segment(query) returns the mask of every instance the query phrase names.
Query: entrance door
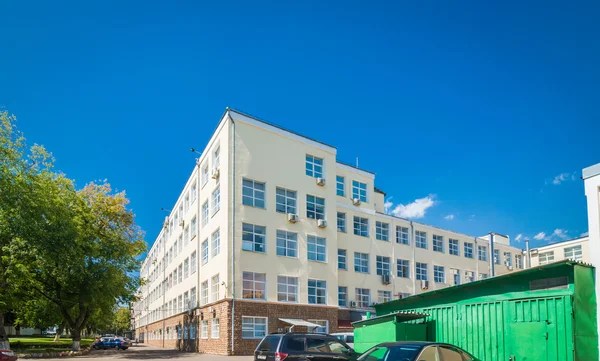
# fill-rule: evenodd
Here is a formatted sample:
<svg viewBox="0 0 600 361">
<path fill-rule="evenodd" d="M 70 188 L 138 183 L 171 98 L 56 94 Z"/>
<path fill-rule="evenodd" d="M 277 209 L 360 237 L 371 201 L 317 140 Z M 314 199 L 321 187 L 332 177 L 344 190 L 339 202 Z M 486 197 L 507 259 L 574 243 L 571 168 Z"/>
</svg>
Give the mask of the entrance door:
<svg viewBox="0 0 600 361">
<path fill-rule="evenodd" d="M 519 323 L 514 323 L 510 325 L 510 342 L 507 346 L 509 361 L 548 361 L 556 358 L 548 359 L 547 347 L 548 335 L 546 322 L 523 322 Z"/>
</svg>

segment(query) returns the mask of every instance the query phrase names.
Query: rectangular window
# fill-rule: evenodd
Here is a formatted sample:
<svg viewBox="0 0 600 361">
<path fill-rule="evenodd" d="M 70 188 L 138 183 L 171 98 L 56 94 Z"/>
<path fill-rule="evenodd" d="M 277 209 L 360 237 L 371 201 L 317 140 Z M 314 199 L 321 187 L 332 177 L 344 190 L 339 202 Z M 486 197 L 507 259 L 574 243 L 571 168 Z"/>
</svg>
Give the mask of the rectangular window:
<svg viewBox="0 0 600 361">
<path fill-rule="evenodd" d="M 208 285 L 208 280 L 201 283 L 201 297 L 202 305 L 208 304 L 209 303 Z"/>
<path fill-rule="evenodd" d="M 459 240 L 453 239 L 449 239 L 449 254 L 453 255 L 458 256 L 460 255 L 459 242 Z"/>
<path fill-rule="evenodd" d="M 416 279 L 419 280 L 428 280 L 428 267 L 426 263 L 422 263 L 416 262 Z"/>
<path fill-rule="evenodd" d="M 397 259 L 397 276 L 403 278 L 410 278 L 410 261 L 408 260 L 401 259 Z"/>
<path fill-rule="evenodd" d="M 343 286 L 338 286 L 338 306 L 341 307 L 347 307 L 347 298 L 348 294 L 347 287 Z"/>
<path fill-rule="evenodd" d="M 325 280 L 321 280 L 309 279 L 308 282 L 308 304 L 327 304 L 327 289 Z"/>
<path fill-rule="evenodd" d="M 242 316 L 242 339 L 262 339 L 267 333 L 267 317 L 250 317 Z"/>
<path fill-rule="evenodd" d="M 416 247 L 426 249 L 428 248 L 427 241 L 427 236 L 426 232 L 420 231 L 415 231 L 415 243 Z"/>
<path fill-rule="evenodd" d="M 573 261 L 579 261 L 583 259 L 582 250 L 582 246 L 580 245 L 576 245 L 578 246 L 568 247 L 564 249 L 564 257 Z"/>
<path fill-rule="evenodd" d="M 293 214 L 297 214 L 297 192 L 288 189 L 277 187 L 276 190 L 276 211 L 282 213 Z"/>
<path fill-rule="evenodd" d="M 337 230 L 340 232 L 346 232 L 346 214 L 341 212 L 337 212 Z"/>
<path fill-rule="evenodd" d="M 433 250 L 437 252 L 444 252 L 444 241 L 443 236 L 435 235 L 435 233 L 432 237 L 433 245 Z"/>
<path fill-rule="evenodd" d="M 209 254 L 209 250 L 208 239 L 201 243 L 201 264 L 203 265 L 207 263 L 208 262 Z"/>
<path fill-rule="evenodd" d="M 468 284 L 468 282 L 473 282 L 475 279 L 475 273 L 472 271 L 465 271 L 465 280 Z"/>
<path fill-rule="evenodd" d="M 203 187 L 207 184 L 209 177 L 209 166 L 208 161 L 202 168 L 201 180 L 202 186 Z"/>
<path fill-rule="evenodd" d="M 365 253 L 354 252 L 354 268 L 355 272 L 364 273 L 369 273 L 369 255 Z"/>
<path fill-rule="evenodd" d="M 248 179 L 243 179 L 242 184 L 242 203 L 245 205 L 261 208 L 265 208 L 265 183 L 260 182 Z"/>
<path fill-rule="evenodd" d="M 251 251 L 265 253 L 266 251 L 266 227 L 252 224 L 243 223 L 242 228 L 242 249 L 247 251 Z"/>
<path fill-rule="evenodd" d="M 213 215 L 217 213 L 220 209 L 220 187 L 219 185 L 212 193 L 212 213 Z"/>
<path fill-rule="evenodd" d="M 198 217 L 194 216 L 191 221 L 191 236 L 190 240 L 194 239 L 195 236 L 196 238 L 197 232 L 197 218 Z M 186 243 L 187 245 L 187 242 Z"/>
<path fill-rule="evenodd" d="M 385 241 L 389 241 L 389 224 L 384 222 L 376 221 L 376 239 L 379 240 Z"/>
<path fill-rule="evenodd" d="M 443 266 L 440 266 L 434 265 L 434 281 L 438 283 L 445 283 L 445 270 Z"/>
<path fill-rule="evenodd" d="M 185 212 L 187 212 L 189 208 L 190 204 L 190 198 L 189 193 L 190 192 L 186 193 L 184 200 L 184 208 Z"/>
<path fill-rule="evenodd" d="M 456 269 L 451 269 L 453 275 L 453 279 L 454 285 L 460 285 L 461 283 L 460 270 Z"/>
<path fill-rule="evenodd" d="M 321 333 L 325 334 L 328 333 L 328 321 L 326 320 L 319 320 L 309 319 L 308 321 L 312 323 L 320 325 L 320 327 L 315 327 L 312 331 L 312 332 L 317 333 Z"/>
<path fill-rule="evenodd" d="M 311 177 L 318 178 L 323 178 L 323 159 L 321 158 L 316 157 L 307 154 L 306 157 L 306 175 Z"/>
<path fill-rule="evenodd" d="M 213 318 L 211 321 L 211 338 L 213 339 L 217 339 L 219 338 L 220 330 L 220 322 L 218 318 Z"/>
<path fill-rule="evenodd" d="M 298 243 L 297 238 L 297 233 L 290 232 L 282 230 L 276 230 L 276 241 L 277 245 L 276 251 L 278 256 L 292 257 L 296 258 L 297 256 Z"/>
<path fill-rule="evenodd" d="M 517 269 L 523 269 L 523 256 L 521 255 L 515 255 L 515 264 Z"/>
<path fill-rule="evenodd" d="M 494 252 L 494 263 L 497 264 L 501 264 L 500 253 L 501 252 L 497 249 L 495 249 Z"/>
<path fill-rule="evenodd" d="M 202 218 L 202 227 L 206 226 L 208 224 L 209 216 L 209 207 L 208 200 L 204 202 L 204 203 L 202 206 L 202 214 L 201 212 Z"/>
<path fill-rule="evenodd" d="M 396 242 L 400 244 L 408 245 L 410 244 L 409 237 L 409 229 L 406 227 L 396 226 Z"/>
<path fill-rule="evenodd" d="M 183 239 L 183 243 L 187 244 L 189 242 L 190 238 L 190 227 L 188 226 L 186 226 L 184 230 Z"/>
<path fill-rule="evenodd" d="M 212 257 L 214 257 L 220 253 L 220 231 L 218 228 L 212 235 Z"/>
<path fill-rule="evenodd" d="M 482 279 L 486 279 L 488 278 L 488 274 L 484 273 L 480 273 L 479 277 L 480 281 Z"/>
<path fill-rule="evenodd" d="M 277 276 L 277 296 L 279 302 L 297 302 L 298 288 L 298 278 L 294 277 L 282 276 Z"/>
<path fill-rule="evenodd" d="M 202 320 L 201 322 L 201 326 L 200 335 L 201 339 L 208 339 L 208 320 Z"/>
<path fill-rule="evenodd" d="M 220 164 L 220 146 L 217 146 L 215 150 L 213 152 L 213 167 L 215 170 L 219 168 Z"/>
<path fill-rule="evenodd" d="M 488 260 L 488 251 L 487 246 L 478 246 L 478 256 L 480 261 L 484 261 L 487 262 Z"/>
<path fill-rule="evenodd" d="M 193 251 L 191 255 L 190 262 L 191 270 L 191 274 L 194 274 L 197 270 L 197 252 L 195 251 Z"/>
<path fill-rule="evenodd" d="M 336 194 L 339 196 L 345 196 L 345 181 L 344 177 L 340 176 L 336 176 Z"/>
<path fill-rule="evenodd" d="M 183 300 L 184 310 L 182 311 L 188 311 L 190 309 L 189 298 L 189 292 L 185 291 L 187 292 L 184 292 Z"/>
<path fill-rule="evenodd" d="M 311 195 L 307 195 L 307 217 L 314 219 L 325 219 L 325 199 Z"/>
<path fill-rule="evenodd" d="M 187 279 L 189 276 L 189 258 L 186 258 L 184 261 L 184 279 Z"/>
<path fill-rule="evenodd" d="M 366 203 L 368 201 L 367 190 L 367 184 L 354 180 L 352 182 L 352 197 L 353 199 L 357 199 L 361 201 Z"/>
<path fill-rule="evenodd" d="M 178 267 L 178 283 L 181 283 L 183 279 L 183 266 L 181 263 Z"/>
<path fill-rule="evenodd" d="M 391 300 L 391 291 L 388 291 L 378 290 L 378 298 L 377 303 L 381 304 L 382 303 L 390 302 Z"/>
<path fill-rule="evenodd" d="M 376 256 L 376 269 L 377 275 L 390 275 L 391 266 L 390 257 L 378 256 Z"/>
<path fill-rule="evenodd" d="M 474 258 L 474 247 L 473 243 L 465 242 L 464 243 L 464 256 L 467 258 Z"/>
<path fill-rule="evenodd" d="M 538 257 L 539 263 L 540 265 L 544 265 L 550 263 L 554 261 L 554 252 L 552 251 L 550 252 L 540 253 Z"/>
<path fill-rule="evenodd" d="M 220 299 L 220 288 L 219 273 L 211 278 L 211 288 L 212 298 L 212 302 L 214 302 Z"/>
<path fill-rule="evenodd" d="M 356 288 L 355 291 L 356 300 L 357 308 L 366 308 L 370 307 L 370 290 L 368 289 L 360 288 Z"/>
<path fill-rule="evenodd" d="M 266 300 L 266 274 L 262 273 L 243 272 L 243 287 L 242 291 L 244 299 Z"/>
<path fill-rule="evenodd" d="M 338 269 L 345 270 L 347 270 L 347 251 L 342 249 L 338 249 Z"/>
<path fill-rule="evenodd" d="M 191 188 L 191 203 L 193 203 L 197 198 L 197 187 L 196 182 L 194 179 L 193 182 L 194 183 Z"/>
<path fill-rule="evenodd" d="M 359 236 L 368 237 L 369 235 L 369 222 L 368 218 L 365 218 L 354 216 L 354 234 Z"/>
<path fill-rule="evenodd" d="M 509 252 L 504 252 L 504 265 L 508 267 L 512 267 L 512 254 Z"/>
<path fill-rule="evenodd" d="M 326 239 L 322 237 L 313 236 L 308 234 L 307 239 L 308 260 L 323 262 L 326 262 Z"/>
</svg>

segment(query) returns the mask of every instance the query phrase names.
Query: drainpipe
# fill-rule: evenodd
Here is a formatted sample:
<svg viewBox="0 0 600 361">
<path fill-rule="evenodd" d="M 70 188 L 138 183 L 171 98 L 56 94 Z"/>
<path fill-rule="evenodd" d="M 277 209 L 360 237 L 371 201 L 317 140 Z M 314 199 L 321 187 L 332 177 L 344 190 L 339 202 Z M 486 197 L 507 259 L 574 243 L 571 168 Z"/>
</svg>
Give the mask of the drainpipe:
<svg viewBox="0 0 600 361">
<path fill-rule="evenodd" d="M 489 233 L 490 237 L 490 261 L 489 259 L 490 265 L 490 277 L 494 277 L 495 276 L 495 272 L 494 251 L 494 235 L 493 233 Z"/>
<path fill-rule="evenodd" d="M 525 240 L 526 248 L 526 268 L 531 268 L 531 257 L 529 243 L 529 239 L 527 239 Z"/>
<path fill-rule="evenodd" d="M 413 295 L 416 295 L 416 254 L 415 249 L 416 245 L 415 238 L 415 233 L 414 228 L 413 221 L 410 221 L 411 232 L 412 250 L 412 268 L 414 273 L 415 273 L 412 278 L 413 282 Z"/>
<path fill-rule="evenodd" d="M 235 226 L 236 228 L 235 220 L 235 179 L 235 146 L 236 142 L 235 135 L 235 123 L 230 115 L 228 115 L 232 125 L 231 137 L 232 139 L 231 145 L 232 151 L 231 176 L 231 228 L 231 297 L 232 301 L 231 316 L 231 355 L 235 355 Z"/>
</svg>

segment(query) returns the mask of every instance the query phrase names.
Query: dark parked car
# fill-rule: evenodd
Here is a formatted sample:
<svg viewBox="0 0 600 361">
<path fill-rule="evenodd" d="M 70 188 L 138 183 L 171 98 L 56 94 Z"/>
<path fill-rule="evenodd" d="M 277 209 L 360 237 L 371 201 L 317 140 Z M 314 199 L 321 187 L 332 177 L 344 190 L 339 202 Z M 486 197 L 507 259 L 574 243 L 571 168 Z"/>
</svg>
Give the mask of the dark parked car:
<svg viewBox="0 0 600 361">
<path fill-rule="evenodd" d="M 19 358 L 18 357 L 13 351 L 9 350 L 4 350 L 0 349 L 0 361 L 15 361 Z"/>
<path fill-rule="evenodd" d="M 102 337 L 98 342 L 94 343 L 93 348 L 97 350 L 102 349 L 118 349 L 125 350 L 129 347 L 129 343 L 119 338 L 107 337 Z"/>
<path fill-rule="evenodd" d="M 479 361 L 465 351 L 456 346 L 442 343 L 424 342 L 415 342 L 407 341 L 405 342 L 393 342 L 380 344 L 368 350 L 359 357 L 357 361 Z"/>
<path fill-rule="evenodd" d="M 356 360 L 359 355 L 350 347 L 345 343 L 332 336 L 325 334 L 301 333 L 277 333 L 265 336 L 255 351 L 254 356 L 255 361 L 343 361 L 351 361 Z"/>
</svg>

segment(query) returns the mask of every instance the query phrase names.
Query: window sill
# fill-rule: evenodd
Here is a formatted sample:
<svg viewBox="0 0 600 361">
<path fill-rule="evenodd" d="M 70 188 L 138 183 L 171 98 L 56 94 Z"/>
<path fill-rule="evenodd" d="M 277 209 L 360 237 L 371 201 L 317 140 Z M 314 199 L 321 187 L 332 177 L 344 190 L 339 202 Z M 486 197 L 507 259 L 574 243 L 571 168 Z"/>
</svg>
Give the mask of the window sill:
<svg viewBox="0 0 600 361">
<path fill-rule="evenodd" d="M 314 260 L 308 259 L 308 261 L 313 262 L 325 264 L 328 262 L 326 261 Z"/>
<path fill-rule="evenodd" d="M 254 208 L 266 210 L 266 207 L 261 207 L 249 204 L 242 203 L 242 205 L 245 205 L 243 206 Z"/>
<path fill-rule="evenodd" d="M 299 257 L 297 256 L 290 256 L 277 254 L 278 257 L 281 257 L 291 259 L 299 259 Z"/>
<path fill-rule="evenodd" d="M 381 241 L 386 242 L 390 242 L 388 238 L 388 240 L 380 239 L 377 238 L 375 239 Z"/>
<path fill-rule="evenodd" d="M 242 248 L 242 251 L 247 252 L 262 254 L 266 254 L 266 251 L 260 251 L 250 250 L 246 250 Z"/>
</svg>

